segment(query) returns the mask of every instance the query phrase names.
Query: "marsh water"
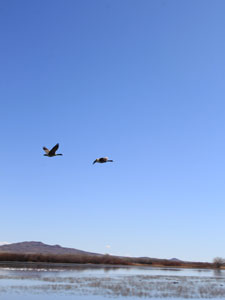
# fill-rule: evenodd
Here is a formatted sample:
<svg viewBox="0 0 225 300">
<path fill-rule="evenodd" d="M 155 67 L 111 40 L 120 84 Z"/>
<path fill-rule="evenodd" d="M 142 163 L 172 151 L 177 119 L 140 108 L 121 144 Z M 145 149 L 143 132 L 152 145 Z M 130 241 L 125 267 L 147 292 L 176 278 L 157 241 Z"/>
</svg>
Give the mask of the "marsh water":
<svg viewBox="0 0 225 300">
<path fill-rule="evenodd" d="M 0 267 L 0 299 L 3 300 L 61 300 L 69 299 L 79 300 L 92 300 L 96 299 L 100 300 L 108 298 L 127 299 L 127 300 L 145 298 L 157 299 L 164 298 L 176 299 L 191 298 L 193 299 L 206 298 L 216 299 L 221 298 L 225 298 L 225 270 L 192 269 L 140 267 L 79 265 L 70 268 L 58 267 L 39 268 L 27 267 Z"/>
</svg>

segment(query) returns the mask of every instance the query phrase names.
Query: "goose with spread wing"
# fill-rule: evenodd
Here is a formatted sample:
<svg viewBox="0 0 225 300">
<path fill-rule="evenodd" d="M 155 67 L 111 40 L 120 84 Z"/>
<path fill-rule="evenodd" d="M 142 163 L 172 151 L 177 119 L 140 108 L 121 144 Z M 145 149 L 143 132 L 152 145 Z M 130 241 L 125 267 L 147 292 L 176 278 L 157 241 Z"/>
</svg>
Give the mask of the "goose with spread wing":
<svg viewBox="0 0 225 300">
<path fill-rule="evenodd" d="M 51 150 L 47 149 L 49 148 L 43 147 L 43 151 L 44 150 L 46 154 L 43 155 L 45 156 L 52 157 L 57 156 L 61 156 L 64 154 L 56 154 L 57 149 L 58 151 L 59 146 L 58 142 Z"/>
</svg>

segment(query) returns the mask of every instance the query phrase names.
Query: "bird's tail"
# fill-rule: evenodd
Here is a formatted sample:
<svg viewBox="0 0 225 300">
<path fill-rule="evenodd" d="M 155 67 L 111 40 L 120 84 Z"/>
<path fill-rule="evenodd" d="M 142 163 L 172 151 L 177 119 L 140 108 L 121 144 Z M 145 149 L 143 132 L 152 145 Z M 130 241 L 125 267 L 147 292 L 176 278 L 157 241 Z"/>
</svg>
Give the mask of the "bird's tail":
<svg viewBox="0 0 225 300">
<path fill-rule="evenodd" d="M 56 156 L 62 156 L 64 154 L 56 154 Z"/>
<path fill-rule="evenodd" d="M 108 160 L 108 162 L 113 162 L 113 160 Z"/>
</svg>

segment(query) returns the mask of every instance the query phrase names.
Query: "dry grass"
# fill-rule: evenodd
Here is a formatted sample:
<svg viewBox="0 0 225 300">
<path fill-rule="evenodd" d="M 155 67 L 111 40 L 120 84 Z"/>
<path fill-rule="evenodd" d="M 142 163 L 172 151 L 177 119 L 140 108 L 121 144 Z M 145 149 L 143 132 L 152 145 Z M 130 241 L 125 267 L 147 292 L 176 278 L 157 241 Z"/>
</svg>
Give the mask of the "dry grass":
<svg viewBox="0 0 225 300">
<path fill-rule="evenodd" d="M 122 257 L 107 255 L 75 255 L 71 254 L 63 255 L 39 254 L 35 254 L 7 253 L 0 253 L 0 258 L 1 266 L 3 262 L 9 262 L 34 263 L 50 263 L 54 264 L 58 263 L 67 264 L 90 264 L 123 265 L 150 265 L 160 267 L 171 267 L 194 268 L 211 268 L 215 267 L 212 263 L 193 262 L 189 262 L 175 261 L 159 259 L 127 257 Z"/>
<path fill-rule="evenodd" d="M 100 264 L 123 265 L 127 265 L 129 264 L 128 260 L 119 257 L 107 255 L 75 255 L 71 254 L 63 255 L 39 254 L 35 254 L 5 253 L 0 253 L 0 262 L 34 262 L 38 263 L 41 262 L 49 263 L 82 264 Z"/>
<path fill-rule="evenodd" d="M 225 298 L 225 284 L 223 278 L 219 278 L 205 277 L 206 278 L 179 276 L 160 276 L 138 275 L 131 275 L 133 276 L 91 277 L 93 276 L 71 277 L 45 277 L 41 279 L 37 276 L 36 280 L 40 281 L 40 284 L 31 285 L 22 285 L 18 286 L 14 285 L 8 287 L 11 292 L 28 293 L 36 293 L 40 294 L 45 293 L 52 293 L 63 294 L 67 293 L 75 295 L 91 295 L 115 297 L 136 297 L 140 298 L 144 297 L 153 298 L 159 297 L 160 298 L 168 297 L 173 298 Z M 7 287 L 1 287 L 0 292 L 7 292 Z"/>
</svg>

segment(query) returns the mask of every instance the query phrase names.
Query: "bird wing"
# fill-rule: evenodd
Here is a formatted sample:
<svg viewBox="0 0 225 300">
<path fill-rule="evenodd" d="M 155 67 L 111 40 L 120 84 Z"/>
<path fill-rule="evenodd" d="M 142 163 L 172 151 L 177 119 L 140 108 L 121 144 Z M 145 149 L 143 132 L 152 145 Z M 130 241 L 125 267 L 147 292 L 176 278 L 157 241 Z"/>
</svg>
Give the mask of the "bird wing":
<svg viewBox="0 0 225 300">
<path fill-rule="evenodd" d="M 57 150 L 58 150 L 59 146 L 58 142 L 49 152 L 50 155 L 54 155 Z"/>
<path fill-rule="evenodd" d="M 49 149 L 45 147 L 43 147 L 43 150 L 47 153 L 45 154 L 49 154 Z"/>
</svg>

